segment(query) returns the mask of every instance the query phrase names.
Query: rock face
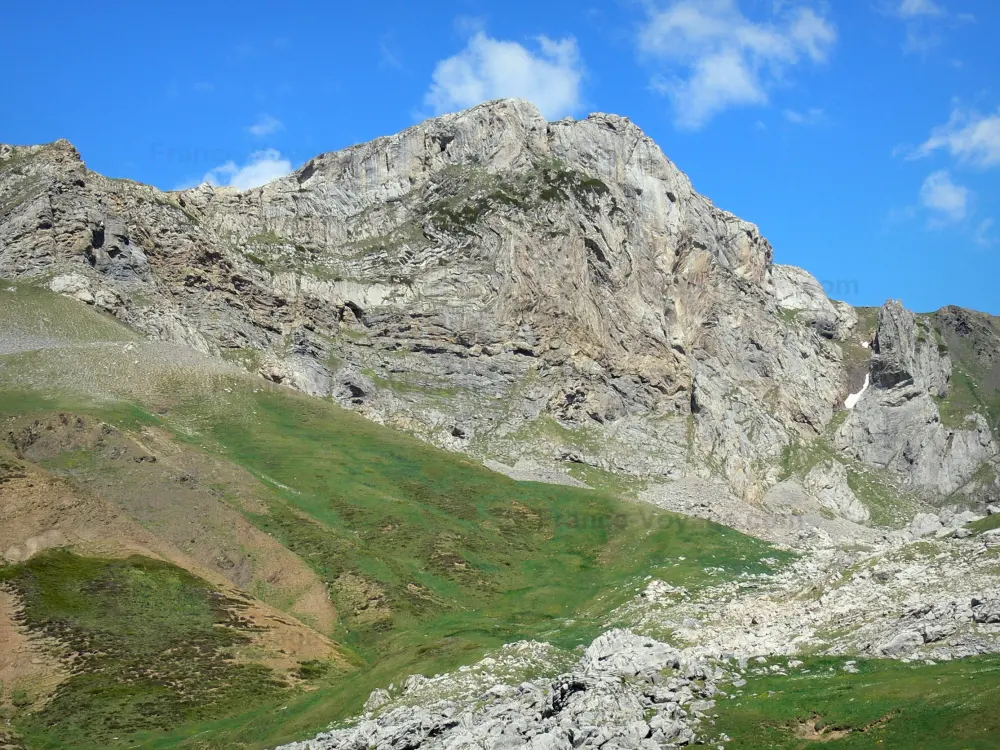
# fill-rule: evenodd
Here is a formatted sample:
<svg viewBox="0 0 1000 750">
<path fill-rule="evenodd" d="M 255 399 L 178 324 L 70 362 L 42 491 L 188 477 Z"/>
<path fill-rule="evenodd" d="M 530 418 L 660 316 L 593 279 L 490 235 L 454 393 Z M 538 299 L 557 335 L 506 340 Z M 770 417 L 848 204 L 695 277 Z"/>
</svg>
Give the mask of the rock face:
<svg viewBox="0 0 1000 750">
<path fill-rule="evenodd" d="M 772 274 L 776 303 L 780 309 L 795 314 L 798 319 L 812 327 L 823 336 L 830 338 L 844 339 L 854 330 L 858 322 L 857 314 L 850 306 L 842 302 L 830 300 L 821 284 L 805 270 L 791 266 L 775 264 L 772 268 Z"/>
<path fill-rule="evenodd" d="M 920 319 L 897 302 L 891 300 L 879 311 L 878 328 L 871 364 L 871 388 L 864 392 L 836 435 L 837 448 L 869 465 L 885 469 L 900 479 L 904 486 L 927 498 L 949 496 L 970 482 L 985 463 L 997 460 L 997 446 L 986 416 L 980 413 L 969 413 L 957 428 L 943 425 L 938 401 L 948 397 L 952 365 L 945 346 L 937 340 L 938 334 L 927 321 Z"/>
<path fill-rule="evenodd" d="M 286 178 L 246 192 L 204 185 L 177 194 L 94 174 L 65 140 L 41 147 L 0 147 L 0 276 L 33 280 L 113 314 L 151 336 L 225 357 L 267 378 L 340 403 L 449 449 L 509 465 L 535 465 L 541 472 L 598 470 L 657 480 L 721 477 L 738 496 L 756 502 L 781 478 L 780 461 L 787 446 L 821 439 L 848 394 L 859 389 L 844 353 L 861 335 L 854 309 L 828 300 L 821 285 L 804 270 L 774 265 L 772 248 L 757 227 L 715 207 L 629 119 L 607 114 L 549 123 L 529 103 L 507 99 L 422 123 L 397 135 L 317 157 Z M 950 360 L 920 338 L 919 320 L 895 304 L 881 313 L 869 389 L 834 441 L 843 459 L 883 469 L 929 497 L 967 486 L 979 466 L 997 454 L 989 426 L 978 422 L 954 431 L 934 425 L 935 399 L 947 392 Z M 833 486 L 814 477 L 828 509 L 859 519 L 865 515 L 838 477 Z"/>
<path fill-rule="evenodd" d="M 875 386 L 888 389 L 898 385 L 913 384 L 935 397 L 944 397 L 948 391 L 948 385 L 951 375 L 951 362 L 947 354 L 939 348 L 929 325 L 904 308 L 900 302 L 891 300 L 880 310 L 877 333 L 873 347 L 874 353 L 871 364 L 872 381 Z"/>
</svg>

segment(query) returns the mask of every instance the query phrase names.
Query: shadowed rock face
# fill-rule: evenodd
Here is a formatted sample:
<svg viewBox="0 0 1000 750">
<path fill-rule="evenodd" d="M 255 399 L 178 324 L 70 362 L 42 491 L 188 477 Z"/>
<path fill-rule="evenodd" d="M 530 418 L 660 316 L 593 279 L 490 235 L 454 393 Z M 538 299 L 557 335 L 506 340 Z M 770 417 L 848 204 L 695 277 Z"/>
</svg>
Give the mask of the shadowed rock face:
<svg viewBox="0 0 1000 750">
<path fill-rule="evenodd" d="M 918 320 L 914 313 L 905 309 L 900 301 L 888 301 L 879 313 L 879 323 L 874 345 L 874 354 L 870 368 L 874 385 L 887 389 L 902 384 L 916 385 L 934 396 L 943 397 L 947 395 L 952 366 L 947 353 L 939 348 L 929 324 Z"/>
<path fill-rule="evenodd" d="M 723 476 L 736 494 L 756 501 L 779 479 L 782 451 L 790 443 L 819 439 L 851 389 L 842 350 L 866 337 L 849 305 L 829 301 L 817 281 L 804 271 L 773 265 L 773 250 L 756 226 L 715 207 L 636 125 L 614 114 L 547 123 L 530 103 L 506 99 L 423 123 L 394 136 L 317 157 L 289 176 L 248 192 L 208 186 L 172 193 L 91 173 L 65 140 L 41 147 L 0 147 L 0 276 L 44 280 L 54 289 L 110 312 L 152 336 L 228 357 L 272 380 L 336 400 L 380 422 L 407 429 L 436 444 L 513 465 L 518 460 L 546 469 L 582 465 L 640 477 Z M 949 494 L 997 454 L 988 425 L 933 435 L 926 429 L 947 389 L 951 361 L 920 343 L 915 316 L 892 303 L 880 313 L 871 388 L 836 435 L 839 454 L 894 473 L 930 495 Z M 842 472 L 833 469 L 815 484 L 860 520 L 866 513 L 851 502 Z"/>
</svg>

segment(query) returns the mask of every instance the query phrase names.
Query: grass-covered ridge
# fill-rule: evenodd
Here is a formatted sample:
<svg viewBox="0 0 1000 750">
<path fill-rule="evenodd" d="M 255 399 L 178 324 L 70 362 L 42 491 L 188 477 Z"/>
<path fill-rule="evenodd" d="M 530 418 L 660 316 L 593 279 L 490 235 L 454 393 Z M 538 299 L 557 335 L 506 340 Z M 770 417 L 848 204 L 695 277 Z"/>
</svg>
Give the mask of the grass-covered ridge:
<svg viewBox="0 0 1000 750">
<path fill-rule="evenodd" d="M 54 294 L 45 289 L 28 283 L 4 281 L 0 278 L 0 354 L 11 353 L 17 344 L 29 348 L 36 346 L 50 346 L 58 342 L 73 341 L 76 345 L 110 341 L 138 341 L 140 336 L 110 316 L 71 299 Z"/>
<path fill-rule="evenodd" d="M 843 658 L 814 658 L 788 675 L 752 677 L 740 691 L 718 701 L 717 729 L 738 740 L 726 746 L 746 750 L 800 750 L 814 746 L 834 749 L 905 748 L 909 750 L 994 750 L 1000 730 L 1000 716 L 995 709 L 1000 697 L 1000 658 L 985 657 L 935 665 L 915 664 L 875 660 L 857 662 L 856 673 L 845 671 Z"/>
</svg>

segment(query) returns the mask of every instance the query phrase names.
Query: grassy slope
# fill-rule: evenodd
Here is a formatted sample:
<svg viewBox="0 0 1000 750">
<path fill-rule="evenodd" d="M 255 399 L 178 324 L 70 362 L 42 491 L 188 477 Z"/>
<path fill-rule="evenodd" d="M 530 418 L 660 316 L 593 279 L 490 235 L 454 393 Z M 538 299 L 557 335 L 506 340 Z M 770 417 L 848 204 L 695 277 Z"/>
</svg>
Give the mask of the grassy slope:
<svg viewBox="0 0 1000 750">
<path fill-rule="evenodd" d="M 130 396 L 95 398 L 92 378 L 75 391 L 60 372 L 67 358 L 86 362 L 85 350 L 57 350 L 0 356 L 0 368 L 19 389 L 0 393 L 0 415 L 42 415 L 58 410 L 84 412 L 133 430 L 152 423 L 171 431 L 190 450 L 207 450 L 246 468 L 271 487 L 266 510 L 247 516 L 279 540 L 325 578 L 342 618 L 337 638 L 354 649 L 364 668 L 347 679 L 334 674 L 314 680 L 312 692 L 297 691 L 269 700 L 266 690 L 240 697 L 241 714 L 223 693 L 205 702 L 208 713 L 172 713 L 173 732 L 163 732 L 164 721 L 142 708 L 143 691 L 101 708 L 86 683 L 71 679 L 59 699 L 87 708 L 72 721 L 93 721 L 103 726 L 102 743 L 151 747 L 264 747 L 315 732 L 332 720 L 355 712 L 372 689 L 416 672 L 437 673 L 475 660 L 491 647 L 522 638 L 542 638 L 570 648 L 597 634 L 604 614 L 639 588 L 648 574 L 691 587 L 766 568 L 763 557 L 783 558 L 767 545 L 706 521 L 682 518 L 650 507 L 620 502 L 604 494 L 566 487 L 514 482 L 469 461 L 378 426 L 333 405 L 234 374 L 210 371 L 185 380 L 175 371 L 158 383 L 154 366 Z M 17 292 L 34 314 L 58 321 L 67 309 L 72 321 L 30 333 L 82 341 L 129 341 L 131 334 L 88 308 L 32 290 Z M 73 736 L 65 722 L 47 723 L 42 713 L 17 719 L 32 747 L 88 747 L 84 731 Z M 141 631 L 126 630 L 117 641 L 125 662 L 158 664 L 164 653 L 147 651 Z M 101 350 L 102 367 L 111 370 L 149 354 L 112 347 Z M 74 604 L 58 611 L 60 576 L 49 576 L 37 595 L 56 605 L 55 615 L 71 617 Z M 186 613 L 180 602 L 165 598 L 157 603 L 183 628 L 190 616 L 204 625 L 206 615 Z M 92 612 L 94 632 L 116 632 L 113 608 Z M 83 560 L 77 566 L 91 576 L 79 586 L 95 585 L 108 562 Z M 46 618 L 30 616 L 29 625 L 44 632 Z M 119 395 L 133 385 L 130 378 L 113 383 Z M 0 333 L 13 308 L 0 309 Z M 125 728 L 117 727 L 115 716 L 130 717 Z M 98 673 L 119 668 L 105 662 Z"/>
<path fill-rule="evenodd" d="M 88 407 L 76 401 L 73 409 L 103 415 L 120 427 L 153 421 L 176 430 L 180 438 L 218 452 L 273 483 L 269 512 L 250 517 L 299 555 L 328 581 L 342 620 L 338 639 L 354 648 L 365 664 L 364 674 L 318 681 L 320 692 L 280 696 L 287 709 L 278 717 L 268 702 L 237 720 L 210 721 L 201 740 L 190 741 L 188 726 L 168 738 L 148 735 L 151 746 L 262 747 L 315 730 L 357 710 L 372 689 L 415 672 L 436 673 L 473 661 L 491 647 L 522 638 L 540 638 L 571 648 L 597 635 L 605 613 L 636 591 L 648 574 L 691 587 L 717 580 L 704 567 L 722 568 L 728 577 L 766 569 L 762 557 L 785 558 L 767 545 L 705 521 L 678 517 L 646 506 L 623 503 L 594 492 L 565 487 L 514 482 L 467 461 L 375 425 L 333 405 L 278 389 L 236 391 L 229 380 L 230 393 L 220 390 L 215 400 L 178 405 L 166 421 L 135 407 Z M 380 589 L 388 617 L 370 622 L 365 611 L 355 614 L 353 592 L 339 585 L 345 572 Z M 0 395 L 0 411 L 42 414 L 54 405 L 37 397 Z"/>
<path fill-rule="evenodd" d="M 139 557 L 113 561 L 82 558 L 65 551 L 46 552 L 19 566 L 0 568 L 0 580 L 20 597 L 24 620 L 37 634 L 59 641 L 58 653 L 72 662 L 72 674 L 40 712 L 20 717 L 17 725 L 29 748 L 107 748 L 138 730 L 153 727 L 165 729 L 271 698 L 284 688 L 266 667 L 230 661 L 250 640 L 239 617 L 239 604 L 218 595 L 209 585 L 172 565 Z"/>
<path fill-rule="evenodd" d="M 431 615 L 453 621 L 448 630 L 460 628 L 470 610 L 478 628 L 484 615 L 516 637 L 538 635 L 552 619 L 571 615 L 608 588 L 651 573 L 690 586 L 706 581 L 703 565 L 716 565 L 731 574 L 762 569 L 752 561 L 771 553 L 768 546 L 708 522 L 681 518 L 650 507 L 618 502 L 602 494 L 569 487 L 516 482 L 483 469 L 480 465 L 379 427 L 334 405 L 283 391 L 263 390 L 255 394 L 232 395 L 205 414 L 193 440 L 208 436 L 234 460 L 275 483 L 277 495 L 325 526 L 323 547 L 312 549 L 314 535 L 296 520 L 274 514 L 256 519 L 293 549 L 300 546 L 302 555 L 331 581 L 346 571 L 377 581 L 385 589 L 396 629 Z M 677 556 L 694 556 L 676 567 Z"/>
<path fill-rule="evenodd" d="M 798 750 L 812 746 L 828 748 L 905 748 L 909 750 L 994 750 L 1000 731 L 1000 716 L 995 709 L 1000 697 L 1000 657 L 987 657 L 929 666 L 886 661 L 859 661 L 857 675 L 842 672 L 842 659 L 813 659 L 804 665 L 811 673 L 751 678 L 736 699 L 719 699 L 717 728 L 738 740 L 726 746 L 743 750 Z M 811 741 L 798 734 L 799 726 L 820 719 L 821 735 Z M 836 730 L 852 730 L 837 740 L 830 733 Z"/>
<path fill-rule="evenodd" d="M 16 329 L 32 336 L 45 337 L 55 341 L 89 342 L 115 340 L 140 340 L 140 336 L 110 316 L 85 306 L 74 300 L 54 294 L 35 285 L 0 281 L 0 298 L 3 302 L 3 311 L 0 315 L 0 321 L 16 322 Z"/>
</svg>

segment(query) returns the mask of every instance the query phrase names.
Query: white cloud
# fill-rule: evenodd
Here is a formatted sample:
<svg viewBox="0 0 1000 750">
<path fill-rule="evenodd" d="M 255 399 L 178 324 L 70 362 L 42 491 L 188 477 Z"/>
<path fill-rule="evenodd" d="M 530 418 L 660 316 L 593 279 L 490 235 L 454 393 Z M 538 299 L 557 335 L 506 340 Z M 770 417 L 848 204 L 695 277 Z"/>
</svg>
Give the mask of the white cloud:
<svg viewBox="0 0 1000 750">
<path fill-rule="evenodd" d="M 824 122 L 825 118 L 825 111 L 821 108 L 811 108 L 804 112 L 788 109 L 783 112 L 785 119 L 789 122 L 796 125 L 814 125 Z"/>
<path fill-rule="evenodd" d="M 789 36 L 793 44 L 805 50 L 812 61 L 817 62 L 825 62 L 837 39 L 836 27 L 833 23 L 810 8 L 799 8 L 792 11 L 790 18 Z"/>
<path fill-rule="evenodd" d="M 284 124 L 278 119 L 270 115 L 264 114 L 255 123 L 247 129 L 253 135 L 259 137 L 270 135 L 284 128 Z"/>
<path fill-rule="evenodd" d="M 246 164 L 241 166 L 231 160 L 210 170 L 199 180 L 178 185 L 174 190 L 185 190 L 206 182 L 214 186 L 233 187 L 244 190 L 260 186 L 289 174 L 292 170 L 291 162 L 274 149 L 264 149 L 251 154 Z"/>
<path fill-rule="evenodd" d="M 905 32 L 903 52 L 926 54 L 942 44 L 944 40 L 944 33 L 965 23 L 975 23 L 975 17 L 967 13 L 952 13 L 938 0 L 884 0 L 881 7 L 883 12 L 902 21 L 904 25 Z"/>
<path fill-rule="evenodd" d="M 1000 165 L 1000 108 L 994 115 L 984 116 L 955 109 L 948 123 L 934 129 L 929 139 L 915 151 L 911 158 L 922 158 L 942 149 L 947 151 L 961 162 L 982 168 L 987 168 Z"/>
<path fill-rule="evenodd" d="M 997 243 L 997 239 L 992 234 L 992 229 L 995 223 L 993 218 L 988 218 L 980 222 L 975 232 L 974 239 L 975 243 L 982 247 L 991 247 Z"/>
<path fill-rule="evenodd" d="M 533 102 L 547 119 L 555 119 L 578 111 L 581 105 L 580 92 L 583 70 L 576 41 L 572 38 L 556 40 L 543 36 L 536 39 L 537 53 L 516 42 L 496 40 L 479 31 L 470 38 L 466 48 L 457 55 L 439 62 L 433 73 L 431 86 L 425 97 L 425 103 L 437 114 L 463 109 L 492 99 L 514 97 L 526 99 Z"/>
<path fill-rule="evenodd" d="M 953 182 L 949 173 L 943 169 L 929 175 L 925 180 L 920 191 L 920 200 L 922 205 L 932 213 L 931 224 L 939 226 L 946 223 L 960 221 L 966 217 L 970 195 L 970 191 L 966 188 Z"/>
<path fill-rule="evenodd" d="M 674 104 L 676 125 L 696 130 L 721 111 L 734 106 L 764 105 L 769 101 L 768 90 L 781 79 L 788 68 L 805 61 L 820 63 L 826 60 L 837 39 L 836 27 L 829 20 L 810 8 L 798 6 L 781 10 L 770 21 L 756 22 L 745 17 L 735 0 L 675 0 L 663 8 L 652 10 L 639 35 L 639 48 L 645 55 L 668 64 L 668 72 L 653 76 L 653 89 L 670 96 Z"/>
<path fill-rule="evenodd" d="M 940 33 L 934 28 L 926 28 L 913 24 L 909 24 L 906 29 L 906 33 L 903 44 L 903 51 L 906 53 L 914 53 L 925 55 L 929 53 L 943 43 L 943 39 Z"/>
<path fill-rule="evenodd" d="M 901 18 L 907 19 L 925 16 L 940 16 L 945 14 L 945 10 L 939 5 L 931 0 L 901 0 L 896 9 L 896 14 Z"/>
</svg>

